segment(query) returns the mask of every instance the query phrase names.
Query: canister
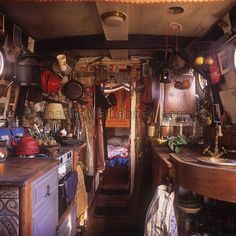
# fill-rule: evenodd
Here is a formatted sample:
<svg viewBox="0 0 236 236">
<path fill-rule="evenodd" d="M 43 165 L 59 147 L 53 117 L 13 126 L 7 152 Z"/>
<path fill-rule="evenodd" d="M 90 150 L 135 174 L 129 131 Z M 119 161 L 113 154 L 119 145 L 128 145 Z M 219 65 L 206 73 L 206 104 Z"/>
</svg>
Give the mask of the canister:
<svg viewBox="0 0 236 236">
<path fill-rule="evenodd" d="M 155 135 L 156 130 L 156 126 L 155 123 L 150 123 L 148 126 L 148 136 L 150 137 L 154 137 Z"/>
</svg>

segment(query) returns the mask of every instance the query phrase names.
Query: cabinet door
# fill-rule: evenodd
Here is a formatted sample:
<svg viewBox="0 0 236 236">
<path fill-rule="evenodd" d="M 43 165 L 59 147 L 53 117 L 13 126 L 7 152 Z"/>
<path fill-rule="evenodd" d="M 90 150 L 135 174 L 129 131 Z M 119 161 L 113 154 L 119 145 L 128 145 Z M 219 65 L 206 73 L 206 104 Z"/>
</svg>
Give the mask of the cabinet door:
<svg viewBox="0 0 236 236">
<path fill-rule="evenodd" d="M 41 207 L 33 216 L 33 236 L 52 236 L 56 235 L 56 229 L 58 222 L 58 191 L 55 191 L 53 194 Z"/>
<path fill-rule="evenodd" d="M 69 212 L 68 213 L 67 217 L 65 218 L 63 222 L 59 227 L 59 236 L 75 236 L 77 231 L 76 214 L 76 205 L 74 202 Z"/>
</svg>

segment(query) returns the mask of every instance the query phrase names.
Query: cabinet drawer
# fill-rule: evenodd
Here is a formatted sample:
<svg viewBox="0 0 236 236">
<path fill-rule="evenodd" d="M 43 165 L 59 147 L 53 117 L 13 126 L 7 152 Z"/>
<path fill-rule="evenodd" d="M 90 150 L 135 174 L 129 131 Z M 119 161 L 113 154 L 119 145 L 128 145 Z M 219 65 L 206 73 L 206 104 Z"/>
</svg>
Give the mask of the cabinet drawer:
<svg viewBox="0 0 236 236">
<path fill-rule="evenodd" d="M 46 201 L 44 203 L 37 211 L 33 216 L 32 220 L 33 225 L 32 226 L 33 236 L 55 236 L 56 234 L 56 230 L 58 223 L 58 196 L 57 192 L 54 192 L 51 197 Z"/>
<path fill-rule="evenodd" d="M 33 209 L 33 213 L 46 201 L 50 199 L 55 192 L 56 191 L 58 191 L 58 168 L 56 167 L 54 168 L 36 180 L 32 183 L 32 199 Z"/>
</svg>

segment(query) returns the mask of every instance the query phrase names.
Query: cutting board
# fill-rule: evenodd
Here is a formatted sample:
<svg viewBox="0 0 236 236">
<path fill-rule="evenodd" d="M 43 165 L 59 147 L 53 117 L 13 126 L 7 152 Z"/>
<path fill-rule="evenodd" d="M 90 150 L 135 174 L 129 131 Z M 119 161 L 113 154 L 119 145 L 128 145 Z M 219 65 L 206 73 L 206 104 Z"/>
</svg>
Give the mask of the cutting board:
<svg viewBox="0 0 236 236">
<path fill-rule="evenodd" d="M 221 100 L 225 111 L 226 111 L 230 114 L 232 121 L 233 124 L 236 124 L 236 86 L 235 88 L 226 90 L 225 91 L 221 91 L 220 94 Z"/>
</svg>

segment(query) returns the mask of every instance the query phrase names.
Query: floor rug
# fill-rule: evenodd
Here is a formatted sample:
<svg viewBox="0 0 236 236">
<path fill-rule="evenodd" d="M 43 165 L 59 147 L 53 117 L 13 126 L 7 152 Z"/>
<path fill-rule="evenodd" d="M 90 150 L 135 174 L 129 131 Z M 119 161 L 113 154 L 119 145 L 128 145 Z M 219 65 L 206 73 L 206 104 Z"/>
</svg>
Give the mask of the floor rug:
<svg viewBox="0 0 236 236">
<path fill-rule="evenodd" d="M 119 217 L 123 217 L 127 216 L 128 211 L 128 207 L 109 207 L 103 206 L 105 207 L 99 206 L 98 205 L 95 209 L 94 213 L 94 217 L 101 218 Z"/>
</svg>

